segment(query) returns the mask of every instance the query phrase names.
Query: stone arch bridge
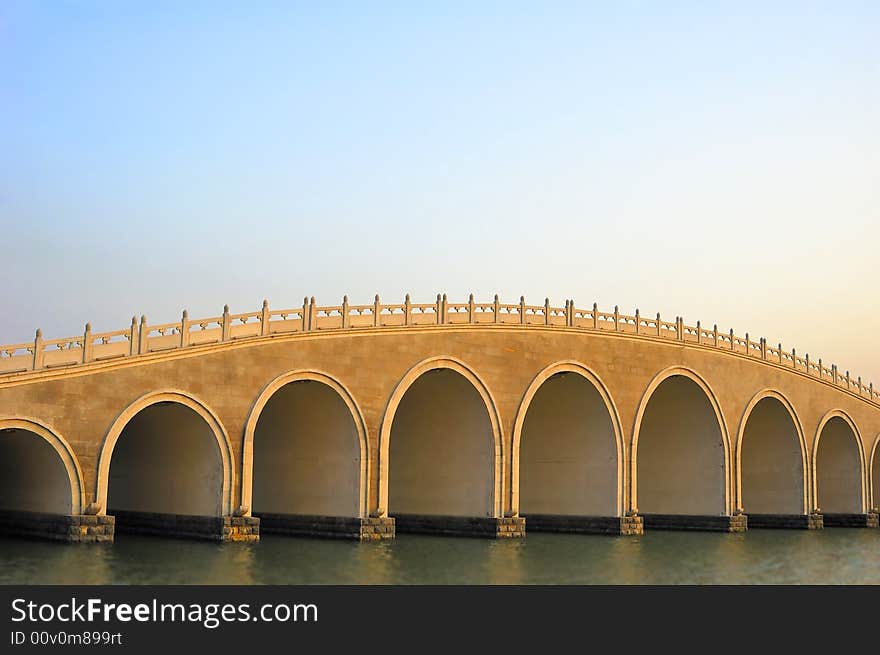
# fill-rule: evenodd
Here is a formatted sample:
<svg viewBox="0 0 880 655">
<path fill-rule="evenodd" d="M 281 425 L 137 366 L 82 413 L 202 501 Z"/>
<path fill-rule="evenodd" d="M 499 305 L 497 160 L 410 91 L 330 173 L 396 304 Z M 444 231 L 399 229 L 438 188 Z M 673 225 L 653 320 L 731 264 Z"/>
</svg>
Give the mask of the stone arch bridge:
<svg viewBox="0 0 880 655">
<path fill-rule="evenodd" d="M 739 531 L 750 527 L 815 528 L 839 526 L 877 527 L 876 494 L 880 494 L 880 393 L 849 373 L 765 341 L 675 320 L 579 308 L 570 300 L 563 306 L 489 303 L 453 303 L 441 295 L 432 303 L 383 304 L 319 306 L 312 297 L 297 308 L 232 314 L 153 325 L 143 317 L 124 330 L 47 340 L 38 330 L 34 342 L 0 347 L 0 532 L 73 541 L 111 541 L 116 531 L 256 542 L 261 532 L 369 539 L 391 538 L 398 531 L 515 538 L 530 530 L 634 534 L 652 528 Z"/>
</svg>

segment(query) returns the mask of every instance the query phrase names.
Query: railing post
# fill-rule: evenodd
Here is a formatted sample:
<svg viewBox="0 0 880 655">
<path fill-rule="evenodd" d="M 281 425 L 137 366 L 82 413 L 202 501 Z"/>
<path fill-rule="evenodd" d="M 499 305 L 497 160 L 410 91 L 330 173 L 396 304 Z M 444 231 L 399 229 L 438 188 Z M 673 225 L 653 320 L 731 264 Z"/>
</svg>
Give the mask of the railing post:
<svg viewBox="0 0 880 655">
<path fill-rule="evenodd" d="M 269 334 L 269 308 L 268 299 L 264 299 L 262 304 L 261 313 L 261 330 L 260 332 L 261 336 L 265 336 Z"/>
<path fill-rule="evenodd" d="M 614 328 L 615 332 L 619 332 L 619 307 L 615 304 L 614 311 Z"/>
<path fill-rule="evenodd" d="M 475 322 L 475 308 L 474 297 L 473 293 L 469 294 L 468 307 L 468 323 L 471 324 Z"/>
<path fill-rule="evenodd" d="M 549 298 L 545 298 L 544 309 L 545 321 L 545 325 L 551 325 L 550 308 L 550 303 Z"/>
<path fill-rule="evenodd" d="M 411 315 L 411 303 L 410 294 L 407 293 L 405 296 L 404 309 L 404 325 L 406 326 L 410 325 Z"/>
<path fill-rule="evenodd" d="M 37 329 L 35 332 L 32 363 L 32 369 L 37 370 L 41 369 L 43 365 L 43 341 L 41 329 Z"/>
<path fill-rule="evenodd" d="M 860 375 L 858 378 L 858 388 L 859 396 L 863 395 L 862 394 L 862 379 Z"/>
<path fill-rule="evenodd" d="M 493 312 L 494 317 L 493 320 L 494 323 L 499 323 L 500 321 L 499 316 L 500 318 L 500 304 L 499 295 L 495 293 L 494 297 Z"/>
<path fill-rule="evenodd" d="M 810 374 L 810 366 L 809 355 L 807 352 L 805 355 L 805 361 L 806 371 L 809 376 Z"/>
<path fill-rule="evenodd" d="M 438 325 L 442 323 L 442 296 L 438 293 L 436 297 L 435 316 L 435 321 Z"/>
<path fill-rule="evenodd" d="M 766 338 L 762 337 L 760 341 L 761 351 L 761 356 L 763 360 L 767 360 L 767 343 Z"/>
<path fill-rule="evenodd" d="M 231 327 L 230 313 L 228 304 L 225 304 L 223 310 L 221 326 L 221 341 L 227 341 L 230 339 Z M 305 314 L 303 314 L 303 323 L 305 323 Z"/>
<path fill-rule="evenodd" d="M 657 311 L 656 318 L 656 334 L 659 338 L 661 335 L 661 314 Z"/>
<path fill-rule="evenodd" d="M 824 375 L 822 358 L 820 358 L 819 357 L 817 367 L 818 365 L 818 375 L 819 379 L 824 379 Z"/>
<path fill-rule="evenodd" d="M 869 385 L 869 398 L 873 399 L 874 396 L 873 383 L 872 381 Z"/>
<path fill-rule="evenodd" d="M 746 332 L 745 335 L 745 340 L 746 356 L 750 355 L 751 348 L 750 347 L 750 337 L 748 332 Z"/>
<path fill-rule="evenodd" d="M 846 377 L 845 377 L 847 389 L 848 389 L 849 391 L 851 382 L 850 379 L 850 373 L 847 369 L 846 373 Z"/>
<path fill-rule="evenodd" d="M 594 302 L 592 310 L 593 324 L 593 329 L 596 330 L 598 329 L 598 307 L 596 302 Z"/>
<path fill-rule="evenodd" d="M 797 366 L 796 353 L 796 349 L 792 348 L 791 354 L 792 360 L 792 367 L 796 370 Z"/>
<path fill-rule="evenodd" d="M 188 345 L 189 327 L 188 313 L 186 309 L 183 309 L 180 327 L 180 331 L 179 346 L 184 347 Z"/>
<path fill-rule="evenodd" d="M 698 345 L 701 345 L 701 334 L 702 330 L 701 326 L 701 322 L 699 319 L 696 324 L 697 334 L 697 339 Z"/>
<path fill-rule="evenodd" d="M 138 344 L 139 336 L 137 320 L 136 316 L 132 316 L 129 338 L 129 357 L 138 353 Z"/>
<path fill-rule="evenodd" d="M 676 319 L 676 329 L 677 339 L 680 341 L 684 341 L 684 328 L 683 317 L 678 316 Z"/>
<path fill-rule="evenodd" d="M 90 323 L 86 323 L 83 337 L 82 354 L 82 362 L 85 363 L 92 361 L 92 342 L 91 331 L 92 331 Z"/>
<path fill-rule="evenodd" d="M 308 310 L 309 318 L 309 326 L 308 330 L 313 331 L 317 329 L 316 320 L 316 305 L 315 298 L 313 295 L 309 300 Z"/>
<path fill-rule="evenodd" d="M 349 327 L 350 320 L 349 313 L 349 300 L 347 295 L 344 295 L 342 305 L 342 328 L 344 329 Z"/>
<path fill-rule="evenodd" d="M 781 342 L 779 342 L 777 347 L 778 353 L 779 364 L 782 365 L 783 363 L 783 351 Z"/>
<path fill-rule="evenodd" d="M 640 310 L 636 307 L 635 314 L 635 332 L 637 335 L 640 334 Z"/>
<path fill-rule="evenodd" d="M 719 342 L 719 337 L 718 328 L 717 324 L 714 324 L 713 329 L 713 339 L 714 347 L 718 348 Z"/>
<path fill-rule="evenodd" d="M 373 312 L 373 323 L 374 327 L 379 327 L 381 324 L 380 318 L 381 312 L 380 298 L 379 294 L 376 294 L 374 299 Z"/>
<path fill-rule="evenodd" d="M 831 370 L 832 380 L 834 384 L 838 384 L 838 369 L 836 364 L 832 364 Z"/>
<path fill-rule="evenodd" d="M 447 295 L 445 292 L 442 297 L 442 323 L 448 323 L 448 306 Z"/>
<path fill-rule="evenodd" d="M 147 342 L 149 331 L 147 327 L 147 319 L 145 315 L 142 315 L 140 320 L 139 337 L 139 343 L 138 352 L 145 355 L 148 351 Z"/>
<path fill-rule="evenodd" d="M 525 304 L 524 296 L 521 296 L 520 301 L 520 306 L 519 310 L 520 318 L 520 323 L 525 325 L 526 321 Z"/>
<path fill-rule="evenodd" d="M 731 328 L 729 332 L 730 346 L 730 350 L 733 351 L 735 350 L 735 339 L 734 330 Z"/>
</svg>

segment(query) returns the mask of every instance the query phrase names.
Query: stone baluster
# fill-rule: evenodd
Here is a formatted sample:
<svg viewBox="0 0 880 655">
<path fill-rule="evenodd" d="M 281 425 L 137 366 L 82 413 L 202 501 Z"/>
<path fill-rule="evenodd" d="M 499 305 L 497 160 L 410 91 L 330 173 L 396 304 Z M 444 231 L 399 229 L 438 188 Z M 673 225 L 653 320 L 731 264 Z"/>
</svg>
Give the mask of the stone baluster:
<svg viewBox="0 0 880 655">
<path fill-rule="evenodd" d="M 43 338 L 41 329 L 37 329 L 35 332 L 35 336 L 33 349 L 32 366 L 32 370 L 40 370 L 43 366 Z"/>
<path fill-rule="evenodd" d="M 494 297 L 493 312 L 493 323 L 500 323 L 500 304 L 499 295 L 495 293 Z"/>
<path fill-rule="evenodd" d="M 596 302 L 594 302 L 592 307 L 593 327 L 594 330 L 598 329 L 598 307 Z"/>
<path fill-rule="evenodd" d="M 468 301 L 468 323 L 471 324 L 475 322 L 475 308 L 474 293 L 470 293 Z"/>
<path fill-rule="evenodd" d="M 269 334 L 269 306 L 268 299 L 264 299 L 262 305 L 260 317 L 261 324 L 260 328 L 260 332 L 261 336 L 265 336 Z"/>
<path fill-rule="evenodd" d="M 656 336 L 660 337 L 662 333 L 661 330 L 661 314 L 657 311 L 656 318 Z"/>
<path fill-rule="evenodd" d="M 82 363 L 86 363 L 92 361 L 92 352 L 93 348 L 92 341 L 92 329 L 90 323 L 86 323 L 83 336 L 82 355 Z"/>
<path fill-rule="evenodd" d="M 189 326 L 188 313 L 185 308 L 182 313 L 181 324 L 180 322 L 179 346 L 184 347 L 188 345 L 189 335 Z"/>
<path fill-rule="evenodd" d="M 373 311 L 373 326 L 378 328 L 381 324 L 381 310 L 380 297 L 377 293 L 374 298 Z"/>
<path fill-rule="evenodd" d="M 148 351 L 148 337 L 149 331 L 147 325 L 147 317 L 143 314 L 140 319 L 139 338 L 139 348 L 138 350 L 139 354 L 146 354 Z"/>
<path fill-rule="evenodd" d="M 228 341 L 231 337 L 231 323 L 229 305 L 225 303 L 221 321 L 221 341 Z"/>
<path fill-rule="evenodd" d="M 349 306 L 349 300 L 347 295 L 344 295 L 342 305 L 341 316 L 342 314 L 342 328 L 344 329 L 350 327 Z"/>
<path fill-rule="evenodd" d="M 701 345 L 701 332 L 702 334 L 701 322 L 699 319 L 696 323 L 697 337 L 697 341 L 698 345 Z"/>
<path fill-rule="evenodd" d="M 521 296 L 520 301 L 519 313 L 520 315 L 520 323 L 525 325 L 526 321 L 526 316 L 525 301 L 524 296 Z"/>
<path fill-rule="evenodd" d="M 411 303 L 410 294 L 407 293 L 405 296 L 404 309 L 404 325 L 409 326 L 411 322 Z"/>
<path fill-rule="evenodd" d="M 615 332 L 619 332 L 619 307 L 615 304 L 614 311 L 614 328 Z"/>
<path fill-rule="evenodd" d="M 139 338 L 138 325 L 136 316 L 132 316 L 129 337 L 129 356 L 137 355 Z"/>
</svg>

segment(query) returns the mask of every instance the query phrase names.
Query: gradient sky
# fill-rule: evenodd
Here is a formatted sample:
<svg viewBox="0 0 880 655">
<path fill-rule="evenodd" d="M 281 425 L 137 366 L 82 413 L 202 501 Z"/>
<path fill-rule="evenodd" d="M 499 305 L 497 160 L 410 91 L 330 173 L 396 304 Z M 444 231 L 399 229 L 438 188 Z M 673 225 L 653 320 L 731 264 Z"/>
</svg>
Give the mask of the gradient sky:
<svg viewBox="0 0 880 655">
<path fill-rule="evenodd" d="M 675 316 L 765 337 L 880 382 L 880 3 L 875 2 L 343 3 L 4 2 L 0 6 L 0 218 L 2 257 L 0 343 L 27 341 L 40 326 L 48 338 L 79 333 L 87 320 L 98 330 L 124 328 L 135 313 L 155 322 L 174 321 L 185 306 L 193 317 L 257 308 L 265 296 L 275 308 L 298 306 L 306 294 L 333 305 L 347 292 L 353 302 L 400 301 L 406 291 L 422 302 L 446 291 L 455 301 L 466 297 L 565 301 Z"/>
</svg>

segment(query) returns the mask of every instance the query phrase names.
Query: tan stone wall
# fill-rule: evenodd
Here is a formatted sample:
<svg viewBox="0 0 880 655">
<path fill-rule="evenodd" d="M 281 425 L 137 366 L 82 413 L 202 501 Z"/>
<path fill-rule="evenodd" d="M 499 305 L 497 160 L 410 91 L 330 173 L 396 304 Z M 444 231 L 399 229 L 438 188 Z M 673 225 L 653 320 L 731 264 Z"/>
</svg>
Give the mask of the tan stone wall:
<svg viewBox="0 0 880 655">
<path fill-rule="evenodd" d="M 541 371 L 558 362 L 577 362 L 592 370 L 603 383 L 620 419 L 624 459 L 621 503 L 624 509 L 631 507 L 632 467 L 631 443 L 638 411 L 653 380 L 673 366 L 694 372 L 714 396 L 730 440 L 724 474 L 729 507 L 737 507 L 736 442 L 747 406 L 763 390 L 774 390 L 789 400 L 806 437 L 808 466 L 812 468 L 817 431 L 823 419 L 832 409 L 846 414 L 857 429 L 863 470 L 855 473 L 864 495 L 860 505 L 867 508 L 869 481 L 867 461 L 880 426 L 880 408 L 844 390 L 765 360 L 690 343 L 611 332 L 591 332 L 559 326 L 488 325 L 475 325 L 364 329 L 322 333 L 298 333 L 157 352 L 130 359 L 107 360 L 70 369 L 51 369 L 0 377 L 0 419 L 22 418 L 40 421 L 68 442 L 81 469 L 86 504 L 96 499 L 100 453 L 111 426 L 125 409 L 143 395 L 162 390 L 183 392 L 202 404 L 215 416 L 230 445 L 230 509 L 241 503 L 242 449 L 245 427 L 256 399 L 271 380 L 290 371 L 306 370 L 327 373 L 347 388 L 363 415 L 367 448 L 367 508 L 372 512 L 380 504 L 380 432 L 390 397 L 411 368 L 427 358 L 444 357 L 466 363 L 490 393 L 501 429 L 499 514 L 509 511 L 518 491 L 511 487 L 513 430 L 526 390 Z M 810 471 L 810 506 L 814 504 Z"/>
</svg>

